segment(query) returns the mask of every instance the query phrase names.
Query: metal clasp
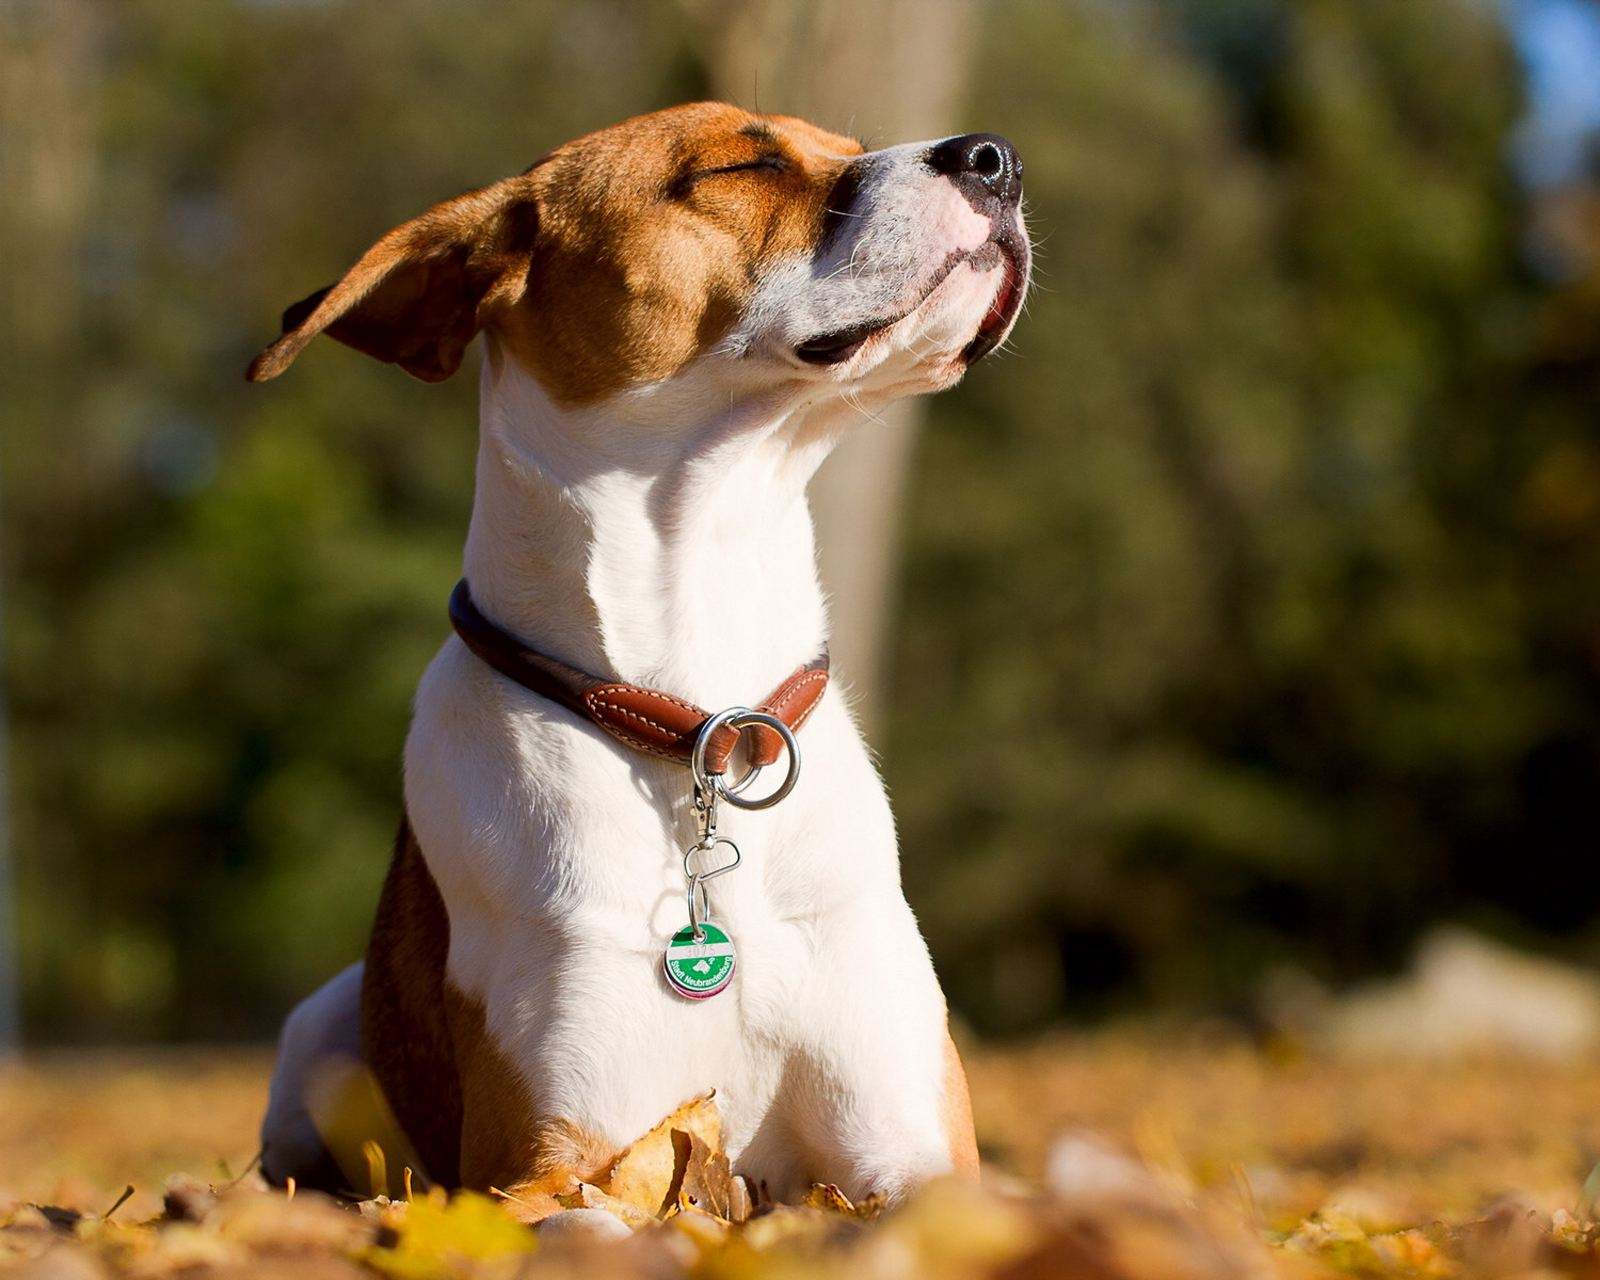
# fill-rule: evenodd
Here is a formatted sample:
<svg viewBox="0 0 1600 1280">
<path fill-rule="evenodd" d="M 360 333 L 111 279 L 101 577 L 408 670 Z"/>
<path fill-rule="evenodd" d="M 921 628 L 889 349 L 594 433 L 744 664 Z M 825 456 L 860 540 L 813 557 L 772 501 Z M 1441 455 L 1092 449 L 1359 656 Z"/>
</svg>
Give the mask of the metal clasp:
<svg viewBox="0 0 1600 1280">
<path fill-rule="evenodd" d="M 698 838 L 683 854 L 683 869 L 687 882 L 686 897 L 692 935 L 696 942 L 703 942 L 710 909 L 707 882 L 734 870 L 742 863 L 742 852 L 734 841 L 717 833 L 717 805 L 721 799 L 741 809 L 754 810 L 769 808 L 788 796 L 798 779 L 800 760 L 797 742 L 791 728 L 775 715 L 736 706 L 711 716 L 696 737 L 691 757 L 693 784 L 693 810 L 698 828 Z M 728 785 L 724 774 L 710 774 L 706 768 L 710 739 L 724 725 L 738 731 L 759 725 L 772 729 L 783 741 L 788 754 L 788 769 L 779 787 L 767 796 L 749 800 L 742 795 L 763 767 L 753 764 L 737 782 Z M 694 865 L 695 855 L 713 853 L 722 845 L 732 850 L 732 860 L 704 872 Z"/>
</svg>

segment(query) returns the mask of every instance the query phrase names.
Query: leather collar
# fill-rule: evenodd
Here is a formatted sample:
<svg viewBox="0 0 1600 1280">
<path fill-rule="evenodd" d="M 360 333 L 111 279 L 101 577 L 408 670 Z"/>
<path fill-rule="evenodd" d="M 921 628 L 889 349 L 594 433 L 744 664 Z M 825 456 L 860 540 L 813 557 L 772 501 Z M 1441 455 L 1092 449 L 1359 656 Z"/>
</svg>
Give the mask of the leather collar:
<svg viewBox="0 0 1600 1280">
<path fill-rule="evenodd" d="M 459 581 L 450 598 L 449 611 L 454 629 L 469 649 L 487 665 L 518 684 L 585 717 L 623 744 L 648 754 L 688 763 L 697 735 L 712 714 L 697 705 L 663 692 L 622 682 L 607 681 L 534 650 L 487 618 L 473 602 L 466 579 Z M 772 714 L 797 731 L 821 699 L 829 680 L 829 660 L 826 648 L 819 657 L 795 671 L 753 709 Z M 706 760 L 709 773 L 723 774 L 740 737 L 739 731 L 724 727 L 709 742 Z M 781 739 L 771 728 L 752 727 L 751 762 L 762 766 L 777 761 L 782 749 Z"/>
</svg>

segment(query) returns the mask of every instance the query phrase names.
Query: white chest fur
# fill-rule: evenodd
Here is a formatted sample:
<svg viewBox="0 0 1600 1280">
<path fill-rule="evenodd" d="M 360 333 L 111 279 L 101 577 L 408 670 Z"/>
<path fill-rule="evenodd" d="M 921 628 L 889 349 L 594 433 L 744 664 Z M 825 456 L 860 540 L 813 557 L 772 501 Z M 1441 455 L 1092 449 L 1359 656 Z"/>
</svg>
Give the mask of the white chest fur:
<svg viewBox="0 0 1600 1280">
<path fill-rule="evenodd" d="M 800 735 L 804 765 L 797 789 L 772 811 L 724 813 L 721 830 L 740 844 L 746 863 L 712 887 L 713 913 L 738 946 L 739 972 L 731 989 L 709 1002 L 685 1002 L 661 981 L 660 956 L 672 932 L 686 924 L 681 855 L 693 838 L 686 768 L 625 750 L 584 721 L 492 672 L 452 639 L 423 678 L 406 752 L 407 812 L 450 915 L 449 981 L 484 1007 L 487 1028 L 542 1111 L 622 1144 L 691 1095 L 717 1088 L 733 1157 L 779 1189 L 818 1175 L 894 1139 L 904 1175 L 874 1167 L 872 1185 L 924 1175 L 949 1159 L 939 1120 L 944 1009 L 927 954 L 901 892 L 894 829 L 882 786 L 838 691 L 829 692 Z M 484 443 L 466 573 L 485 612 L 542 649 L 590 670 L 674 690 L 714 708 L 757 700 L 821 646 L 825 624 L 802 488 L 810 471 L 795 414 L 752 428 L 747 405 L 718 424 L 663 429 L 659 467 L 632 465 L 603 468 L 605 424 L 564 421 L 506 401 L 540 394 L 514 371 L 508 389 L 492 365 L 485 375 Z M 560 474 L 560 433 L 581 430 L 582 474 Z M 890 1080 L 896 1103 L 864 1107 Z"/>
</svg>

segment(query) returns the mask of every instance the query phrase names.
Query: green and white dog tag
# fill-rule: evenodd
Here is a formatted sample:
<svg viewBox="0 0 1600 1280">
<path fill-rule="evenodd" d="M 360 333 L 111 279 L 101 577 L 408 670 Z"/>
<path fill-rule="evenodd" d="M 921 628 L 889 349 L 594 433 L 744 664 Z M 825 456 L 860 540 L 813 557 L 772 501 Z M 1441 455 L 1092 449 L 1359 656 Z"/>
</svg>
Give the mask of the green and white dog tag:
<svg viewBox="0 0 1600 1280">
<path fill-rule="evenodd" d="M 727 933 L 715 924 L 706 922 L 701 925 L 702 940 L 695 941 L 693 924 L 674 933 L 664 954 L 664 969 L 666 978 L 675 991 L 689 999 L 706 999 L 719 993 L 732 981 L 735 965 L 735 949 Z"/>
</svg>

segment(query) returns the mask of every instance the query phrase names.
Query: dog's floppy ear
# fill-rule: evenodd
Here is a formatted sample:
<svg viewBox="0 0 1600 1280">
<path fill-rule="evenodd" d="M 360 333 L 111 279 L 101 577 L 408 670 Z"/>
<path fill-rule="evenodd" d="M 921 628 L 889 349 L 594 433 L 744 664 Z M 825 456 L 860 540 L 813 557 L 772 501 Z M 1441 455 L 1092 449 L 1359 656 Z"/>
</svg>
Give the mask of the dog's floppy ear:
<svg viewBox="0 0 1600 1280">
<path fill-rule="evenodd" d="M 254 358 L 245 376 L 253 383 L 281 374 L 320 332 L 380 360 L 397 364 L 422 381 L 439 382 L 457 371 L 467 345 L 498 308 L 515 301 L 523 287 L 537 229 L 537 214 L 529 181 L 524 174 L 444 202 L 382 236 L 340 280 L 288 308 L 282 317 L 283 335 Z"/>
</svg>

